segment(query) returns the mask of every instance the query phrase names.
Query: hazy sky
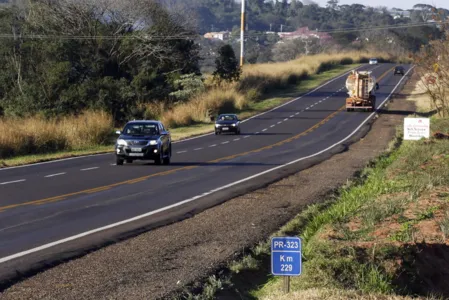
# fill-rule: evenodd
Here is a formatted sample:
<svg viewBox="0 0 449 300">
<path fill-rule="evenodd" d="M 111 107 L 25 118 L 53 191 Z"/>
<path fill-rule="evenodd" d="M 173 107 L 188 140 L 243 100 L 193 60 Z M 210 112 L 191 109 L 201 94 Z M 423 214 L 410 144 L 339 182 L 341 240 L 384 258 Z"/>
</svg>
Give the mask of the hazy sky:
<svg viewBox="0 0 449 300">
<path fill-rule="evenodd" d="M 395 1 L 389 0 L 340 0 L 339 3 L 340 5 L 345 4 L 352 4 L 356 3 L 374 7 L 379 6 L 394 7 L 404 9 L 409 9 L 413 7 L 413 5 L 420 3 L 425 4 L 429 4 L 438 7 L 449 9 L 449 0 L 393 0 Z M 328 0 L 313 0 L 321 6 L 325 6 Z"/>
</svg>

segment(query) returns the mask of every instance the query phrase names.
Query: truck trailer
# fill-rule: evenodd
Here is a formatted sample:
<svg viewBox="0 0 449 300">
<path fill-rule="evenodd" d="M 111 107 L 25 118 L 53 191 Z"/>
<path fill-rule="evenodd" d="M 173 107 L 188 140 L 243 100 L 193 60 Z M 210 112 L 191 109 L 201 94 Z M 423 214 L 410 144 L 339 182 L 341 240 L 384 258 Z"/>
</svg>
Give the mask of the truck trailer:
<svg viewBox="0 0 449 300">
<path fill-rule="evenodd" d="M 373 76 L 371 71 L 359 71 L 353 70 L 346 80 L 346 87 L 348 91 L 349 96 L 346 100 L 346 111 L 353 111 L 356 109 L 362 109 L 366 111 L 374 111 L 376 101 L 375 90 L 378 89 L 378 85 L 374 76 Z"/>
</svg>

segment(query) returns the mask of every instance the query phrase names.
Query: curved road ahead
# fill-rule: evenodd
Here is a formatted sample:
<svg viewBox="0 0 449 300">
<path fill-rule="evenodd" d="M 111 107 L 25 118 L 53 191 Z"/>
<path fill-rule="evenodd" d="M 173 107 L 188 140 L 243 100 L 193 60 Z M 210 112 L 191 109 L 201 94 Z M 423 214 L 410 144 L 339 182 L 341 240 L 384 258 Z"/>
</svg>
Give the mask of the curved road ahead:
<svg viewBox="0 0 449 300">
<path fill-rule="evenodd" d="M 193 213 L 231 197 L 236 193 L 263 183 L 263 179 L 283 176 L 284 165 L 299 159 L 304 161 L 313 158 L 339 144 L 375 113 L 359 112 L 346 112 L 344 106 L 347 95 L 345 85 L 346 73 L 303 96 L 273 110 L 244 121 L 241 135 L 207 135 L 174 143 L 172 161 L 168 166 L 158 166 L 150 162 L 137 162 L 122 166 L 115 166 L 113 154 L 98 155 L 0 170 L 0 278 L 10 276 L 14 270 L 25 270 L 47 259 L 67 257 L 77 252 L 70 252 L 88 245 L 100 244 L 111 238 L 149 224 L 158 225 L 188 213 Z M 393 64 L 380 64 L 376 66 L 364 65 L 359 69 L 372 71 L 379 79 L 380 88 L 377 92 L 377 107 L 401 86 L 403 76 L 393 76 Z"/>
</svg>

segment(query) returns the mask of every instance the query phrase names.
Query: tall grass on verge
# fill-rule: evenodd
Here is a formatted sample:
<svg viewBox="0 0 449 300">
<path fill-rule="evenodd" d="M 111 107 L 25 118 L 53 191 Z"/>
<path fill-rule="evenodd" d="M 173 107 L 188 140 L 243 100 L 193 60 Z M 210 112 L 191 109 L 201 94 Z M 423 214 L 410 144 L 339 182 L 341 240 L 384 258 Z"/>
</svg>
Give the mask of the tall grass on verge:
<svg viewBox="0 0 449 300">
<path fill-rule="evenodd" d="M 197 123 L 210 122 L 209 113 L 218 114 L 222 112 L 237 112 L 247 107 L 253 102 L 261 100 L 262 95 L 277 89 L 283 89 L 297 84 L 313 75 L 329 70 L 337 66 L 368 62 L 369 58 L 375 56 L 380 62 L 385 61 L 398 60 L 385 53 L 357 52 L 351 52 L 347 53 L 323 54 L 305 56 L 292 61 L 277 63 L 269 63 L 249 65 L 244 65 L 243 71 L 240 81 L 230 84 L 225 84 L 220 87 L 209 86 L 205 92 L 196 96 L 188 102 L 177 105 L 163 113 L 160 118 L 167 126 L 172 128 L 191 125 Z"/>
<path fill-rule="evenodd" d="M 48 120 L 38 117 L 33 117 L 21 119 L 0 119 L 0 158 L 5 158 L 22 155 L 46 153 L 65 150 L 77 150 L 107 144 L 111 135 L 111 131 L 113 127 L 113 121 L 110 115 L 101 111 L 89 111 L 77 116 L 73 116 L 56 119 Z"/>
</svg>

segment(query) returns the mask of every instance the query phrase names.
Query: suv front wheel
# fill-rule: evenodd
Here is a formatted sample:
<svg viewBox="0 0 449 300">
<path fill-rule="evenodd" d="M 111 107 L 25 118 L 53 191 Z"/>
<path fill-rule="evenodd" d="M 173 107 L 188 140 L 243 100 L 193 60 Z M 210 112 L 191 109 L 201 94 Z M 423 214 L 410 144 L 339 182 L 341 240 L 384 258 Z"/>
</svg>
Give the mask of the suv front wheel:
<svg viewBox="0 0 449 300">
<path fill-rule="evenodd" d="M 167 155 L 163 160 L 163 164 L 167 165 L 170 164 L 171 156 L 172 153 L 171 146 L 170 144 L 169 149 Z"/>
<path fill-rule="evenodd" d="M 116 165 L 123 165 L 124 163 L 124 159 L 122 159 L 118 157 L 116 159 Z"/>
</svg>

